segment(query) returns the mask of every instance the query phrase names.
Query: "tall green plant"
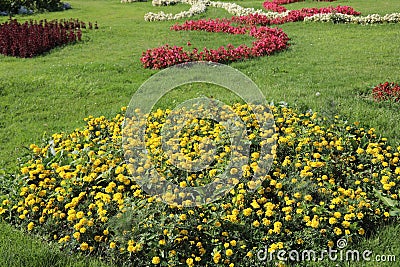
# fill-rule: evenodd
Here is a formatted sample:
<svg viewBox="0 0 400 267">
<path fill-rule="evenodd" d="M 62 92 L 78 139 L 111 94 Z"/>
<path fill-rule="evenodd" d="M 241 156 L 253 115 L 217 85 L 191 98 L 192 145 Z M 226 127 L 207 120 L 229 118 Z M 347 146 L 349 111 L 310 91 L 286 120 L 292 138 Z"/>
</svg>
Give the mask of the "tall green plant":
<svg viewBox="0 0 400 267">
<path fill-rule="evenodd" d="M 0 2 L 0 10 L 8 12 L 11 17 L 13 14 L 17 14 L 20 7 L 23 6 L 29 9 L 41 11 L 52 11 L 61 10 L 62 8 L 62 2 L 59 0 L 4 0 Z"/>
</svg>

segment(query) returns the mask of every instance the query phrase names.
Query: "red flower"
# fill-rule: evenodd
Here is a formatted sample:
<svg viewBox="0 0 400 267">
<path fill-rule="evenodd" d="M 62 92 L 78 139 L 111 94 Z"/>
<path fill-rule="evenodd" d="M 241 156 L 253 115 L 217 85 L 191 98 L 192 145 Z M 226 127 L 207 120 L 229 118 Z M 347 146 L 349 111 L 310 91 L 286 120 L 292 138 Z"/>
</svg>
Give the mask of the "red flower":
<svg viewBox="0 0 400 267">
<path fill-rule="evenodd" d="M 379 85 L 373 88 L 372 92 L 373 98 L 377 101 L 385 101 L 390 100 L 395 102 L 399 102 L 400 100 L 400 87 L 397 83 L 391 82 L 392 83 L 386 82 L 384 83 Z"/>
<path fill-rule="evenodd" d="M 275 19 L 271 19 L 264 15 L 255 14 L 227 19 L 204 19 L 187 21 L 182 24 L 176 24 L 171 27 L 171 30 L 178 31 L 186 31 L 191 30 L 211 32 L 221 32 L 231 34 L 247 34 L 257 39 L 253 42 L 251 47 L 242 44 L 238 47 L 228 44 L 226 47 L 222 46 L 217 49 L 212 49 L 204 48 L 201 52 L 196 48 L 187 52 L 183 50 L 183 47 L 171 47 L 167 45 L 158 48 L 150 49 L 143 53 L 141 60 L 145 68 L 151 68 L 155 69 L 164 68 L 173 65 L 190 61 L 209 61 L 225 63 L 273 54 L 275 52 L 281 51 L 287 48 L 289 39 L 287 35 L 280 29 L 264 27 L 267 25 L 282 24 L 288 22 L 302 21 L 306 17 L 321 13 L 326 13 L 337 12 L 352 15 L 356 15 L 360 14 L 350 7 L 344 6 L 337 7 L 317 8 L 306 8 L 290 11 L 287 16 Z M 264 5 L 274 6 L 281 9 L 280 4 L 299 2 L 299 0 L 274 0 L 264 2 Z M 191 46 L 190 41 L 186 45 Z"/>
</svg>

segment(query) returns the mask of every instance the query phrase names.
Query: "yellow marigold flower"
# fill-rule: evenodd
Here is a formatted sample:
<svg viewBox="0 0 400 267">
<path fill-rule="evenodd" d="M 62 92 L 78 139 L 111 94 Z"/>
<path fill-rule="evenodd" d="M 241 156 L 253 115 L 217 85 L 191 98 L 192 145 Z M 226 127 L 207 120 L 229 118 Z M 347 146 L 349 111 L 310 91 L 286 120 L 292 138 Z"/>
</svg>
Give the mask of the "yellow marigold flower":
<svg viewBox="0 0 400 267">
<path fill-rule="evenodd" d="M 253 200 L 251 204 L 251 206 L 255 209 L 259 209 L 260 207 L 260 206 L 257 202 L 256 200 Z"/>
<path fill-rule="evenodd" d="M 34 227 L 34 223 L 32 222 L 30 222 L 27 227 L 30 232 Z"/>
<path fill-rule="evenodd" d="M 229 258 L 229 256 L 233 255 L 233 253 L 232 249 L 228 249 L 226 250 L 226 254 Z"/>
<path fill-rule="evenodd" d="M 244 216 L 250 216 L 252 212 L 252 209 L 250 208 L 246 208 L 248 209 L 244 209 L 243 212 Z"/>
<path fill-rule="evenodd" d="M 194 262 L 193 258 L 189 258 L 186 260 L 186 264 L 190 267 L 194 266 Z"/>
<path fill-rule="evenodd" d="M 266 226 L 270 225 L 271 223 L 271 221 L 266 218 L 263 218 L 262 220 L 262 224 Z"/>
<path fill-rule="evenodd" d="M 87 250 L 89 246 L 88 245 L 86 242 L 84 242 L 80 245 L 80 249 L 83 251 Z"/>
<path fill-rule="evenodd" d="M 335 218 L 340 218 L 341 217 L 341 213 L 339 212 L 334 212 L 334 214 L 333 214 Z"/>
<path fill-rule="evenodd" d="M 318 153 L 314 153 L 313 156 L 316 160 L 317 159 L 321 158 L 321 155 Z"/>
<path fill-rule="evenodd" d="M 221 258 L 221 254 L 219 252 L 215 252 L 217 253 L 214 253 L 213 258 L 214 263 L 218 263 L 219 262 Z"/>
<path fill-rule="evenodd" d="M 1 207 L 0 208 L 0 215 L 6 212 L 8 210 Z"/>
<path fill-rule="evenodd" d="M 160 263 L 160 258 L 157 256 L 156 256 L 152 258 L 152 264 L 154 264 L 155 265 Z"/>
<path fill-rule="evenodd" d="M 348 228 L 350 226 L 350 222 L 345 220 L 345 221 L 342 222 L 342 226 L 346 228 Z"/>
<path fill-rule="evenodd" d="M 252 225 L 255 227 L 259 227 L 260 226 L 260 222 L 257 220 L 255 221 L 253 221 Z"/>
<path fill-rule="evenodd" d="M 184 229 L 179 232 L 183 235 L 187 235 L 188 233 L 188 231 Z"/>
<path fill-rule="evenodd" d="M 78 240 L 79 240 L 80 236 L 80 232 L 75 232 L 73 235 L 74 238 Z"/>
<path fill-rule="evenodd" d="M 337 235 L 341 235 L 342 234 L 342 230 L 340 228 L 336 227 L 334 229 L 334 233 Z"/>
<path fill-rule="evenodd" d="M 83 218 L 84 214 L 84 212 L 80 211 L 76 213 L 76 218 L 80 219 Z"/>
<path fill-rule="evenodd" d="M 314 217 L 311 222 L 311 227 L 316 228 L 318 228 L 319 224 L 319 220 L 318 217 Z"/>
<path fill-rule="evenodd" d="M 236 175 L 234 174 L 238 173 L 238 169 L 236 168 L 231 168 L 230 173 L 232 175 Z"/>
<path fill-rule="evenodd" d="M 303 197 L 305 198 L 304 199 L 307 201 L 311 201 L 313 199 L 311 195 L 307 195 Z"/>
<path fill-rule="evenodd" d="M 181 221 L 183 221 L 187 219 L 187 218 L 186 214 L 181 214 L 179 217 Z"/>
<path fill-rule="evenodd" d="M 278 221 L 274 223 L 274 229 L 280 229 L 282 227 L 282 223 Z"/>
</svg>

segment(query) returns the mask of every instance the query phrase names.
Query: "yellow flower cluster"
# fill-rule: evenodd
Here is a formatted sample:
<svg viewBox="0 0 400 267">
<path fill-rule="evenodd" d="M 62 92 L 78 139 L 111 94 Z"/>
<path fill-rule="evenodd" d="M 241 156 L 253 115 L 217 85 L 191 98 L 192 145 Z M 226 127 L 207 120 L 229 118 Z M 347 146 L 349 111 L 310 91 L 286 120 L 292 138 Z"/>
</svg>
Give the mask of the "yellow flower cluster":
<svg viewBox="0 0 400 267">
<path fill-rule="evenodd" d="M 43 146 L 31 145 L 31 158 L 24 163 L 19 174 L 20 186 L 15 195 L 1 196 L 0 215 L 11 223 L 24 226 L 28 230 L 55 240 L 64 248 L 100 256 L 118 263 L 127 262 L 134 266 L 158 265 L 163 266 L 257 266 L 257 252 L 267 247 L 269 252 L 281 249 L 312 249 L 311 244 L 320 249 L 334 246 L 336 240 L 343 237 L 353 241 L 363 237 L 367 229 L 373 229 L 375 225 L 391 218 L 397 208 L 400 177 L 400 149 L 389 146 L 386 139 L 377 136 L 374 129 L 365 129 L 336 117 L 330 122 L 314 113 L 299 114 L 287 107 L 269 107 L 274 116 L 277 147 L 272 166 L 259 188 L 247 181 L 257 172 L 263 144 L 258 125 L 248 105 L 236 104 L 231 107 L 245 123 L 250 149 L 248 162 L 227 171 L 235 178 L 234 187 L 221 199 L 203 206 L 187 207 L 164 204 L 159 197 L 147 195 L 137 183 L 151 165 L 168 180 L 183 188 L 197 187 L 215 181 L 228 165 L 233 147 L 223 125 L 210 119 L 193 119 L 183 128 L 179 137 L 166 145 L 177 153 L 162 150 L 162 128 L 168 121 L 169 110 L 157 110 L 148 116 L 145 143 L 150 157 L 138 165 L 134 165 L 135 158 L 125 164 L 122 137 L 123 111 L 112 119 L 90 117 L 85 119 L 86 126 L 69 134 L 54 134 Z M 202 159 L 210 165 L 200 170 L 188 165 Z M 214 144 L 214 155 L 206 149 L 208 144 Z"/>
</svg>

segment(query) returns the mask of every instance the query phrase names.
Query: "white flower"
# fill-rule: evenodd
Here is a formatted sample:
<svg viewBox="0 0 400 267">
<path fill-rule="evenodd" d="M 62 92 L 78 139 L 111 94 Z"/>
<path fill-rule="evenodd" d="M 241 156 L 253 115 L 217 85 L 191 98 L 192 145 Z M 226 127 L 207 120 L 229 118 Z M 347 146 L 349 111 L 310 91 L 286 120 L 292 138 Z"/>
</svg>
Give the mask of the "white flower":
<svg viewBox="0 0 400 267">
<path fill-rule="evenodd" d="M 271 19 L 283 17 L 287 16 L 290 10 L 281 13 L 275 12 L 264 12 L 259 9 L 257 10 L 253 8 L 245 8 L 235 3 L 223 2 L 207 0 L 153 0 L 152 3 L 155 6 L 163 6 L 172 5 L 178 3 L 183 3 L 190 4 L 191 8 L 187 11 L 183 11 L 179 13 L 175 14 L 166 14 L 162 11 L 158 13 L 148 12 L 150 13 L 145 14 L 144 19 L 147 21 L 155 21 L 174 20 L 191 17 L 205 12 L 208 6 L 225 9 L 226 11 L 235 16 L 243 16 L 251 14 L 255 14 L 264 15 Z"/>
<path fill-rule="evenodd" d="M 326 14 L 317 14 L 310 17 L 307 17 L 303 20 L 306 22 L 322 22 L 345 23 L 354 23 L 366 25 L 368 24 L 387 23 L 400 23 L 400 13 L 387 14 L 383 17 L 378 14 L 370 14 L 366 16 L 359 16 L 349 15 L 338 13 L 328 13 Z"/>
<path fill-rule="evenodd" d="M 251 14 L 255 14 L 264 15 L 271 19 L 286 17 L 289 14 L 290 10 L 281 13 L 275 12 L 264 12 L 259 9 L 249 8 L 245 8 L 235 3 L 206 0 L 152 0 L 152 4 L 155 6 L 164 6 L 173 5 L 179 3 L 183 3 L 191 5 L 190 9 L 176 14 L 169 13 L 167 14 L 161 11 L 157 13 L 149 12 L 145 14 L 144 19 L 147 21 L 154 21 L 175 20 L 192 17 L 199 14 L 206 12 L 208 6 L 225 9 L 226 11 L 235 16 L 245 16 Z M 377 14 L 372 14 L 365 16 L 357 16 L 338 13 L 328 13 L 324 14 L 316 14 L 310 17 L 305 17 L 304 22 L 322 22 L 345 23 L 367 24 L 384 23 L 396 23 L 400 22 L 400 13 L 387 14 L 383 17 Z M 120 0 L 124 3 L 129 2 L 134 2 L 139 0 Z"/>
</svg>

